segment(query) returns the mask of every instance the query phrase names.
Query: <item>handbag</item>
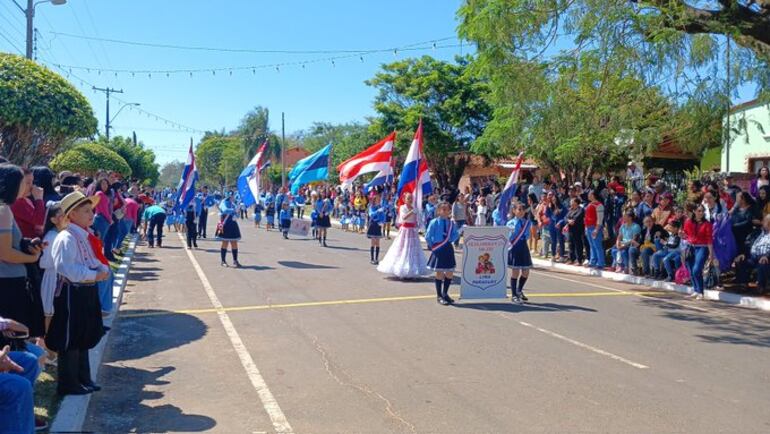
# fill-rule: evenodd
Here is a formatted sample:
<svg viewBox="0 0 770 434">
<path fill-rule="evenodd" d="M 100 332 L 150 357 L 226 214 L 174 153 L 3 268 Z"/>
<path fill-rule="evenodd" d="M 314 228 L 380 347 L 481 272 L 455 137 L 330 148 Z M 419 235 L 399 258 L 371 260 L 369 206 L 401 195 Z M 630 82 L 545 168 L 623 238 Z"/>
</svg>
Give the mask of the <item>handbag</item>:
<svg viewBox="0 0 770 434">
<path fill-rule="evenodd" d="M 720 282 L 720 278 L 718 268 L 712 264 L 708 268 L 704 280 L 704 287 L 707 289 L 712 289 L 719 286 Z"/>
<path fill-rule="evenodd" d="M 677 270 L 675 273 L 675 282 L 680 285 L 685 284 L 690 280 L 690 277 L 688 269 L 686 268 L 684 264 L 682 264 Z"/>
</svg>

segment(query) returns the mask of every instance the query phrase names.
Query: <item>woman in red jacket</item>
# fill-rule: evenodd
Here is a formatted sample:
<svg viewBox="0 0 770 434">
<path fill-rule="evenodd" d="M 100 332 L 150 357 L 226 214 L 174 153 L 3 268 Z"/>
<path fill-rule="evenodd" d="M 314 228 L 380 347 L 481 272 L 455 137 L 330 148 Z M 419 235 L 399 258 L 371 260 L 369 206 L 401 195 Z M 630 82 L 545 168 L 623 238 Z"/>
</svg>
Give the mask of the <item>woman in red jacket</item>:
<svg viewBox="0 0 770 434">
<path fill-rule="evenodd" d="M 707 264 L 711 264 L 714 260 L 713 247 L 712 223 L 705 218 L 705 208 L 702 204 L 697 206 L 692 216 L 686 220 L 684 227 L 684 238 L 688 241 L 688 245 L 685 255 L 685 264 L 690 274 L 694 293 L 690 295 L 697 299 L 703 299 L 704 286 L 703 271 Z"/>
<path fill-rule="evenodd" d="M 44 235 L 42 232 L 45 224 L 46 208 L 43 198 L 44 193 L 42 188 L 33 185 L 33 175 L 31 171 L 23 168 L 24 176 L 20 189 L 19 197 L 11 206 L 14 218 L 24 238 L 38 238 Z"/>
</svg>

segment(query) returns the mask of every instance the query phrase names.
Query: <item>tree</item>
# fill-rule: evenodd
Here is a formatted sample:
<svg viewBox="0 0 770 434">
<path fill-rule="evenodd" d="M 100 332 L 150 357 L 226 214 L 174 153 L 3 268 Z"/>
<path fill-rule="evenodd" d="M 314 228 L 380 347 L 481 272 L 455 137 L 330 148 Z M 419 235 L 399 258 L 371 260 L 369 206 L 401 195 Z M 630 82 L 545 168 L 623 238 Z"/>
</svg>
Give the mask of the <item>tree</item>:
<svg viewBox="0 0 770 434">
<path fill-rule="evenodd" d="M 62 77 L 34 62 L 12 54 L 0 53 L 0 154 L 17 164 L 24 165 L 46 164 L 57 152 L 63 144 L 73 139 L 92 136 L 96 130 L 97 123 L 87 99 Z"/>
<path fill-rule="evenodd" d="M 93 176 L 100 170 L 116 172 L 125 177 L 131 176 L 131 169 L 127 162 L 119 155 L 115 152 L 97 143 L 82 143 L 58 155 L 50 162 L 50 166 L 53 170 L 58 172 L 66 170 L 79 173 L 88 176 Z"/>
<path fill-rule="evenodd" d="M 332 157 L 330 175 L 330 181 L 334 183 L 338 182 L 338 174 L 335 168 L 341 163 L 382 138 L 377 138 L 369 129 L 370 125 L 361 123 L 334 124 L 321 122 L 316 122 L 307 130 L 295 134 L 295 139 L 301 143 L 304 148 L 311 152 L 316 152 L 328 144 L 333 143 L 331 155 Z"/>
<path fill-rule="evenodd" d="M 270 134 L 269 127 L 269 110 L 261 106 L 257 106 L 245 115 L 235 133 L 235 134 L 241 136 L 244 156 L 253 156 L 261 145 Z M 269 156 L 273 156 L 276 142 L 271 144 Z"/>
<path fill-rule="evenodd" d="M 456 187 L 470 158 L 468 151 L 474 140 L 481 135 L 491 115 L 491 109 L 485 98 L 488 89 L 486 82 L 468 70 L 469 57 L 458 57 L 454 63 L 437 60 L 428 55 L 417 59 L 408 59 L 385 65 L 367 84 L 379 89 L 373 106 L 380 116 L 373 120 L 370 131 L 377 137 L 383 137 L 394 129 L 399 132 L 397 147 L 401 156 L 408 147 L 419 120 L 423 120 L 425 146 L 424 150 L 429 161 L 429 166 L 440 187 Z"/>
<path fill-rule="evenodd" d="M 114 151 L 126 160 L 132 171 L 132 177 L 147 185 L 155 185 L 158 181 L 159 175 L 158 165 L 155 161 L 155 155 L 153 151 L 145 148 L 143 142 L 138 142 L 135 146 L 132 139 L 120 136 L 112 137 L 108 143 L 104 137 L 100 137 L 98 143 Z"/>
<path fill-rule="evenodd" d="M 157 184 L 158 187 L 175 187 L 179 184 L 185 164 L 184 162 L 176 161 L 168 162 L 161 168 Z"/>
<path fill-rule="evenodd" d="M 220 186 L 225 186 L 225 181 L 232 182 L 232 177 L 226 180 L 226 173 L 222 172 L 223 164 L 223 160 L 231 162 L 234 154 L 238 152 L 238 170 L 243 169 L 242 156 L 241 139 L 237 137 L 217 135 L 210 135 L 199 143 L 195 152 L 196 156 L 196 162 L 200 177 L 202 183 Z M 235 162 L 231 164 L 235 167 Z"/>
</svg>

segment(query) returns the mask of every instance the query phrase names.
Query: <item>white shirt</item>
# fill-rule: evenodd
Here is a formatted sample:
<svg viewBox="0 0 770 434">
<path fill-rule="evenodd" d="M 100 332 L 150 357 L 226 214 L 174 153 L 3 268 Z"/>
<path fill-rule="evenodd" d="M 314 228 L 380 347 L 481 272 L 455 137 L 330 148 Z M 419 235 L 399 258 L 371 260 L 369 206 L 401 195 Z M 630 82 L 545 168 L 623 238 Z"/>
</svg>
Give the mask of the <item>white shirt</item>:
<svg viewBox="0 0 770 434">
<path fill-rule="evenodd" d="M 109 271 L 109 267 L 101 263 L 95 256 L 88 240 L 88 235 L 87 231 L 71 222 L 67 229 L 60 232 L 55 238 L 52 249 L 53 262 L 58 274 L 75 283 L 82 282 L 90 282 L 95 281 L 97 274 L 101 271 Z"/>
<path fill-rule="evenodd" d="M 410 211 L 414 211 L 414 209 L 410 210 L 406 204 L 400 206 L 399 213 L 399 219 L 400 223 L 417 223 L 417 217 L 416 212 L 412 212 L 412 214 L 407 216 Z"/>
</svg>

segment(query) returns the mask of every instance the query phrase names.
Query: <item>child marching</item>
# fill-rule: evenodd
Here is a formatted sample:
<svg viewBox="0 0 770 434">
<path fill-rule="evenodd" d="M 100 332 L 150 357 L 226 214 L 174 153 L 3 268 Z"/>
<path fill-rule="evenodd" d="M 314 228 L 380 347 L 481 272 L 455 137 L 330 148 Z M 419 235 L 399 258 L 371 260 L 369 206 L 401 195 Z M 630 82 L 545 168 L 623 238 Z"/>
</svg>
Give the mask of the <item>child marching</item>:
<svg viewBox="0 0 770 434">
<path fill-rule="evenodd" d="M 241 265 L 238 261 L 238 242 L 241 237 L 240 229 L 234 217 L 235 217 L 237 210 L 233 200 L 233 196 L 231 192 L 219 203 L 220 221 L 217 227 L 217 237 L 221 242 L 220 254 L 221 256 L 221 266 L 227 267 L 226 257 L 228 244 L 230 245 L 234 266 L 239 268 Z"/>
<path fill-rule="evenodd" d="M 260 228 L 260 222 L 261 224 L 263 205 L 262 207 L 261 201 L 257 200 L 254 206 L 254 220 L 255 226 L 256 228 Z"/>
<path fill-rule="evenodd" d="M 197 241 L 197 221 L 198 217 L 195 209 L 194 204 L 191 203 L 187 208 L 185 215 L 185 220 L 187 239 L 187 248 L 190 249 L 194 247 L 197 249 L 198 248 Z"/>
<path fill-rule="evenodd" d="M 431 270 L 435 272 L 435 286 L 438 304 L 449 305 L 455 302 L 448 294 L 456 265 L 455 254 L 453 244 L 459 237 L 459 232 L 450 217 L 452 207 L 446 202 L 441 202 L 435 209 L 437 217 L 431 220 L 426 230 L 425 239 L 431 251 L 427 266 Z"/>
<path fill-rule="evenodd" d="M 367 231 L 367 236 L 370 240 L 370 264 L 379 265 L 380 240 L 383 236 L 382 226 L 386 219 L 386 214 L 385 209 L 381 203 L 381 199 L 379 195 L 375 195 L 370 204 L 368 213 L 369 217 L 369 223 Z"/>
<path fill-rule="evenodd" d="M 275 204 L 273 200 L 266 200 L 266 209 L 265 213 L 266 223 L 266 230 L 268 231 L 271 229 L 275 228 L 274 224 L 275 208 Z"/>
<path fill-rule="evenodd" d="M 283 201 L 281 207 L 279 214 L 279 222 L 281 231 L 283 235 L 284 239 L 288 239 L 288 235 L 291 224 L 291 215 L 289 209 L 289 204 L 287 201 Z"/>
<path fill-rule="evenodd" d="M 326 191 L 322 191 L 321 196 L 314 205 L 317 213 L 317 238 L 320 244 L 327 248 L 326 240 L 327 234 L 327 229 L 331 227 L 330 214 L 333 205 L 331 201 L 328 197 L 328 193 Z"/>
<path fill-rule="evenodd" d="M 512 302 L 518 304 L 529 299 L 523 293 L 524 286 L 529 276 L 529 271 L 532 266 L 532 262 L 527 243 L 530 233 L 530 229 L 532 222 L 527 218 L 525 205 L 521 203 L 516 203 L 514 210 L 514 217 L 507 222 L 506 226 L 511 229 L 509 237 L 510 243 L 508 254 L 508 266 L 512 271 L 511 278 Z"/>
<path fill-rule="evenodd" d="M 404 204 L 400 206 L 398 220 L 400 224 L 399 233 L 391 245 L 382 261 L 376 269 L 381 272 L 402 279 L 413 279 L 428 274 L 426 260 L 422 250 L 418 232 L 418 214 L 413 205 L 413 195 L 408 192 L 403 195 Z"/>
</svg>

